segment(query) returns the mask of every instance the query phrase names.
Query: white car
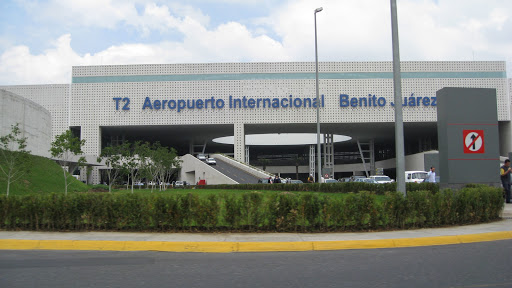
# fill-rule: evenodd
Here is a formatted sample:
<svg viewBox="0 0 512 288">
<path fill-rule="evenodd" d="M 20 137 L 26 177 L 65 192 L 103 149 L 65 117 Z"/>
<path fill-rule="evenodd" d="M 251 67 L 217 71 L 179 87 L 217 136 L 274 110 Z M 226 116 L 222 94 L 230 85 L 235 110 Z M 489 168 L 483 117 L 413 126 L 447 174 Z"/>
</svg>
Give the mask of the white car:
<svg viewBox="0 0 512 288">
<path fill-rule="evenodd" d="M 184 188 L 186 184 L 186 182 L 184 181 L 177 181 L 173 182 L 173 187 L 176 188 Z"/>
<path fill-rule="evenodd" d="M 405 182 L 409 182 L 420 183 L 424 182 L 427 177 L 428 177 L 428 173 L 425 171 L 405 171 Z"/>
<path fill-rule="evenodd" d="M 379 184 L 390 183 L 394 182 L 390 177 L 383 175 L 377 175 L 373 176 L 370 176 L 369 179 L 373 179 L 374 180 Z"/>
<path fill-rule="evenodd" d="M 205 161 L 206 159 L 206 155 L 204 154 L 197 154 L 197 158 L 202 161 Z"/>
<path fill-rule="evenodd" d="M 206 161 L 207 164 L 212 165 L 216 165 L 216 160 L 213 158 L 207 158 Z"/>
</svg>

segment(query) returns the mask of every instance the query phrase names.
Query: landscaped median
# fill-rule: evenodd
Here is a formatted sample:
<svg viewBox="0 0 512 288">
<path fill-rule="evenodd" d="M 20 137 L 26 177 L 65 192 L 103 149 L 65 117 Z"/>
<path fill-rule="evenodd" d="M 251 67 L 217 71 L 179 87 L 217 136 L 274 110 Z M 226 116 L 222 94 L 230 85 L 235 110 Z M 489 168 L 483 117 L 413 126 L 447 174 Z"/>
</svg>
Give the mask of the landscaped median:
<svg viewBox="0 0 512 288">
<path fill-rule="evenodd" d="M 396 192 L 376 192 L 361 191 L 357 193 L 334 193 L 330 194 L 313 192 L 296 193 L 283 191 L 259 192 L 232 192 L 225 190 L 214 193 L 202 193 L 196 192 L 176 194 L 170 191 L 166 194 L 95 193 L 49 194 L 14 195 L 0 197 L 0 229 L 13 230 L 72 231 L 178 231 L 189 232 L 193 231 L 226 232 L 230 231 L 253 232 L 327 232 L 388 230 L 470 224 L 486 222 L 498 219 L 503 207 L 502 189 L 480 185 L 473 185 L 456 191 L 449 190 L 437 191 L 437 186 L 428 190 L 420 189 L 409 191 L 406 198 Z M 315 184 L 307 184 L 303 187 L 320 186 Z M 416 186 L 423 189 L 435 186 Z M 294 185 L 280 185 L 284 187 Z"/>
</svg>

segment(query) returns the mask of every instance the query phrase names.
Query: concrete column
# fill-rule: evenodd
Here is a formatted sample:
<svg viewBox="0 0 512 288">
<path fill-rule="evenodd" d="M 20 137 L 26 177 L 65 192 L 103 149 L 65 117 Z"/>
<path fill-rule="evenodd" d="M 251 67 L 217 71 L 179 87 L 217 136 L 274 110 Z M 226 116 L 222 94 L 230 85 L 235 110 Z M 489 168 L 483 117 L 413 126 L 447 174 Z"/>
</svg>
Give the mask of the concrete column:
<svg viewBox="0 0 512 288">
<path fill-rule="evenodd" d="M 310 145 L 309 154 L 309 174 L 312 175 L 315 180 L 316 178 L 316 173 L 315 175 L 316 169 L 315 171 L 316 164 L 315 160 L 316 154 L 316 145 Z"/>
<path fill-rule="evenodd" d="M 82 149 L 84 155 L 90 155 L 93 157 L 86 157 L 89 159 L 95 159 L 101 152 L 101 130 L 99 126 L 81 126 L 81 139 L 87 139 Z M 100 177 L 98 168 L 94 167 L 90 177 L 93 184 L 100 184 Z M 85 179 L 87 177 L 85 172 L 85 168 L 81 170 L 81 179 Z"/>
<path fill-rule="evenodd" d="M 242 162 L 245 162 L 245 133 L 244 124 L 242 123 L 235 123 L 234 126 L 234 156 L 235 160 Z"/>
<path fill-rule="evenodd" d="M 512 125 L 510 121 L 501 121 L 503 122 L 499 122 L 499 137 L 500 155 L 503 156 L 507 156 L 509 152 L 512 152 Z"/>
<path fill-rule="evenodd" d="M 194 156 L 195 156 L 194 145 L 194 141 L 192 140 L 190 140 L 189 145 L 189 154 L 190 154 Z"/>
</svg>

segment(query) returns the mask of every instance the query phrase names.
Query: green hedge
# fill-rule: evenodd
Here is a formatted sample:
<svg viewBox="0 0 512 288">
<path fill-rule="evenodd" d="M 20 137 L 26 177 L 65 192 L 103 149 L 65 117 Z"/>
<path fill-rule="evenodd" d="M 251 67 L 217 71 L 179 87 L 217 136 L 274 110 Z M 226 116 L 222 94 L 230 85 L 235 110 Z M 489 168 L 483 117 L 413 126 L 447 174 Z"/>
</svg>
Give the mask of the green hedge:
<svg viewBox="0 0 512 288">
<path fill-rule="evenodd" d="M 378 184 L 374 184 L 358 182 L 347 182 L 345 183 L 323 183 L 286 184 L 234 184 L 230 185 L 226 184 L 201 186 L 207 189 L 234 190 L 247 190 L 252 191 L 256 190 L 275 191 L 286 191 L 309 192 L 343 193 L 357 193 L 361 191 L 368 191 L 379 195 L 383 195 L 388 191 L 396 191 L 396 183 Z M 406 183 L 406 191 L 421 191 L 426 190 L 435 193 L 439 192 L 439 185 L 435 183 Z"/>
<path fill-rule="evenodd" d="M 502 189 L 497 188 L 479 186 L 465 188 L 457 191 L 445 190 L 435 193 L 425 190 L 409 191 L 406 198 L 396 192 L 387 192 L 381 196 L 371 192 L 349 193 L 343 197 L 335 197 L 328 194 L 279 192 L 265 194 L 258 192 L 212 194 L 201 196 L 195 193 L 170 195 L 152 194 L 77 193 L 66 196 L 59 194 L 52 194 L 0 197 L 0 229 L 10 229 L 60 231 L 268 231 L 291 232 L 352 231 L 398 229 L 479 223 L 498 219 L 503 207 Z"/>
</svg>

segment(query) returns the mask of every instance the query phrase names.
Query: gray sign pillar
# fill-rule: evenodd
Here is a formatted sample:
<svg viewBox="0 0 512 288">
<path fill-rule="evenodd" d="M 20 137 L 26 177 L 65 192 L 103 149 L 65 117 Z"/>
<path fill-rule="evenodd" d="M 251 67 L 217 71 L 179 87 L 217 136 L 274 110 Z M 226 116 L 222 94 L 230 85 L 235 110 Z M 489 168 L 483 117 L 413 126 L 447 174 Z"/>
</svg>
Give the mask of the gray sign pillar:
<svg viewBox="0 0 512 288">
<path fill-rule="evenodd" d="M 439 174 L 442 187 L 460 187 L 468 183 L 482 183 L 494 185 L 499 185 L 499 140 L 496 93 L 496 89 L 472 88 L 444 88 L 436 92 L 437 98 L 438 138 L 439 146 Z"/>
</svg>

